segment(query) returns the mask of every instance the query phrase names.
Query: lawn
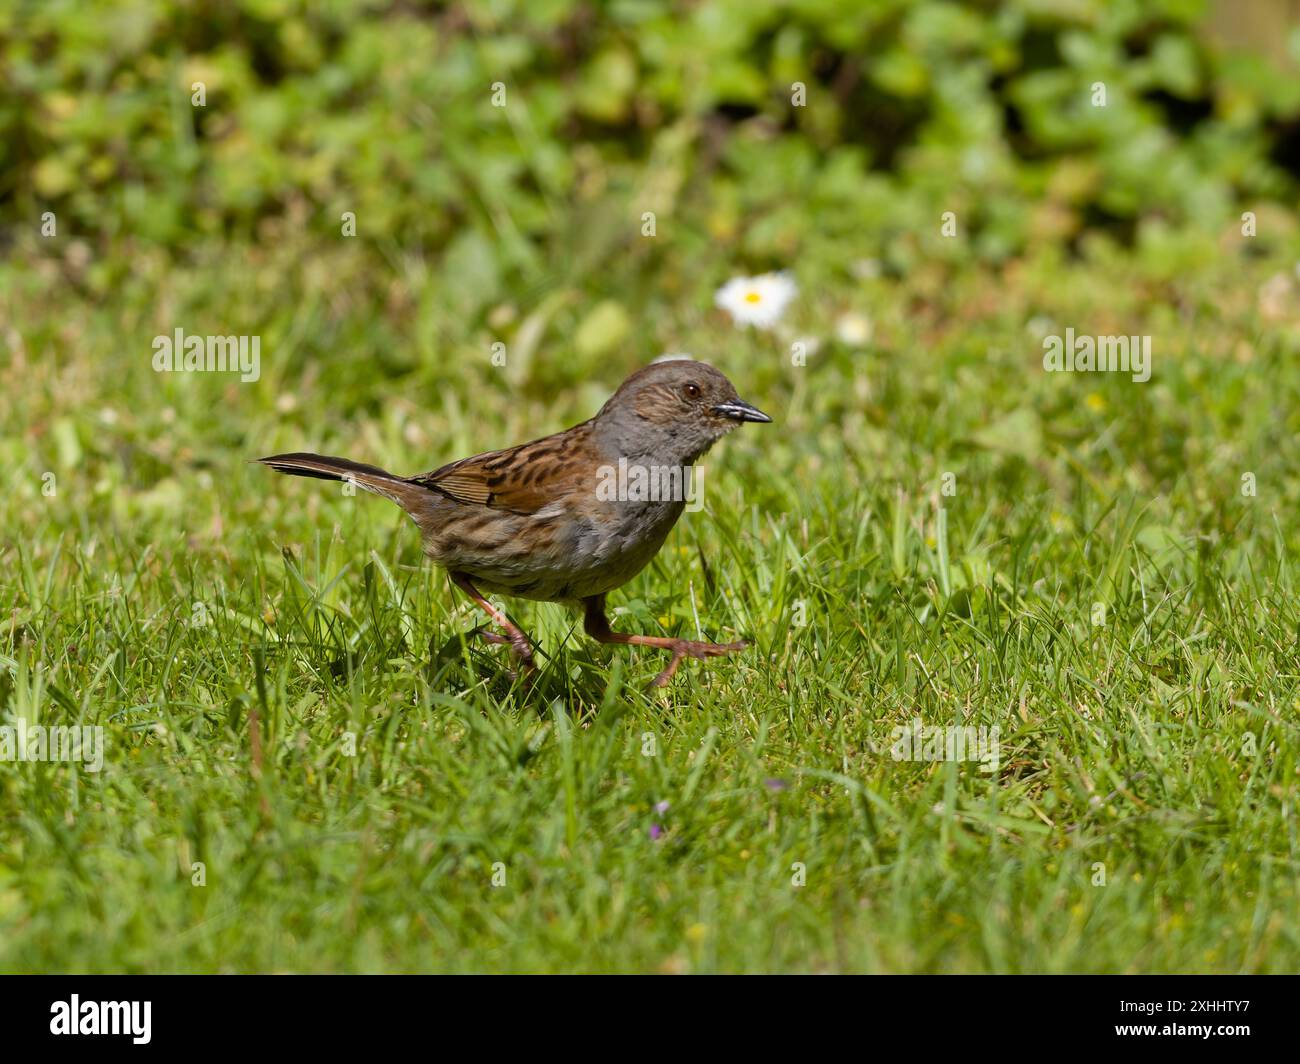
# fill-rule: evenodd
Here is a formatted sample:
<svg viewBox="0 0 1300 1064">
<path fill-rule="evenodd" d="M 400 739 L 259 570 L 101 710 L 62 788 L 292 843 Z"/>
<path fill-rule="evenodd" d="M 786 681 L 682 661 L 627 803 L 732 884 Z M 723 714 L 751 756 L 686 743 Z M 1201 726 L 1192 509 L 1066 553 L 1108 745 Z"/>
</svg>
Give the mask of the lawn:
<svg viewBox="0 0 1300 1064">
<path fill-rule="evenodd" d="M 0 446 L 10 486 L 0 499 L 0 704 L 10 719 L 103 727 L 103 771 L 72 763 L 0 763 L 0 971 L 1270 972 L 1300 967 L 1297 707 L 1298 385 L 1294 257 L 1230 232 L 1198 259 L 1099 241 L 1069 255 L 1050 243 L 994 267 L 940 247 L 938 215 L 907 272 L 879 266 L 866 235 L 857 272 L 792 261 L 800 292 L 779 333 L 736 328 L 711 299 L 738 266 L 726 249 L 677 244 L 662 223 L 652 284 L 577 261 L 554 283 L 461 318 L 447 312 L 437 264 L 394 247 L 285 229 L 257 245 L 204 238 L 177 259 L 125 238 L 103 259 L 69 236 L 28 244 L 0 268 Z M 505 603 L 545 652 L 537 684 L 511 680 L 503 650 L 463 638 L 482 618 L 421 556 L 415 528 L 385 501 L 247 464 L 261 454 L 315 449 L 410 473 L 557 430 L 590 416 L 627 373 L 666 351 L 687 351 L 718 366 L 776 423 L 738 431 L 706 457 L 705 509 L 685 516 L 652 566 L 610 598 L 616 628 L 755 642 L 746 653 L 706 665 L 687 661 L 667 691 L 648 690 L 663 654 L 592 644 L 562 606 Z M 153 371 L 151 341 L 174 330 L 261 336 L 260 377 Z M 1043 336 L 1065 332 L 1151 336 L 1152 375 L 1044 372 Z M 998 764 L 895 758 L 898 731 L 915 722 L 1000 729 Z"/>
</svg>

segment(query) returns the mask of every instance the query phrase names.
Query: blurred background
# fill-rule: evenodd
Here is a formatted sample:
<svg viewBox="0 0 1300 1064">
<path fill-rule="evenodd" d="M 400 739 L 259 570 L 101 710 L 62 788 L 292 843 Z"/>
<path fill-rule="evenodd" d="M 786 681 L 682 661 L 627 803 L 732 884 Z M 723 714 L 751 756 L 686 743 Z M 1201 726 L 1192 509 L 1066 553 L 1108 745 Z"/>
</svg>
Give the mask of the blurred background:
<svg viewBox="0 0 1300 1064">
<path fill-rule="evenodd" d="M 708 307 L 709 292 L 680 289 L 684 267 L 703 261 L 721 278 L 738 269 L 795 268 L 806 289 L 872 271 L 901 275 L 937 260 L 1005 264 L 1049 246 L 1071 256 L 1121 248 L 1169 276 L 1212 257 L 1245 208 L 1266 214 L 1258 242 L 1293 240 L 1300 164 L 1300 0 L 1025 0 L 1021 2 L 680 0 L 496 0 L 459 4 L 357 0 L 17 1 L 0 10 L 0 215 L 9 262 L 38 259 L 99 297 L 157 253 L 185 261 L 216 240 L 268 250 L 285 242 L 348 256 L 335 301 L 380 302 L 394 342 L 367 344 L 380 367 L 395 373 L 432 353 L 446 317 L 511 334 L 527 311 L 541 306 L 574 336 L 583 308 L 543 297 L 579 285 L 587 302 L 612 297 L 586 335 L 597 347 L 669 304 Z M 59 219 L 59 244 L 41 244 L 38 219 L 49 210 Z M 962 240 L 940 238 L 941 211 L 957 212 Z M 355 213 L 357 241 L 341 247 L 342 212 Z M 657 238 L 641 236 L 645 211 L 656 213 Z"/>
<path fill-rule="evenodd" d="M 1043 241 L 1079 241 L 1093 231 L 1124 242 L 1153 240 L 1152 229 L 1190 227 L 1215 232 L 1244 200 L 1294 200 L 1300 161 L 1300 29 L 1297 0 L 1114 0 L 1042 0 L 1006 3 L 689 0 L 524 0 L 452 4 L 363 0 L 199 0 L 18 3 L 0 13 L 0 208 L 12 226 L 50 209 L 99 250 L 115 239 L 178 248 L 212 235 L 262 240 L 305 228 L 333 236 L 341 210 L 356 211 L 362 235 L 392 252 L 444 257 L 469 272 L 449 271 L 459 311 L 471 314 L 516 287 L 600 261 L 623 273 L 653 267 L 661 246 L 631 240 L 630 207 L 672 216 L 685 252 L 720 246 L 767 263 L 807 254 L 828 268 L 848 268 L 863 249 L 906 269 L 940 202 L 960 212 L 981 256 L 1001 261 Z M 806 85 L 806 106 L 791 106 L 793 84 Z M 508 106 L 493 108 L 492 85 L 500 83 Z M 1092 102 L 1094 82 L 1105 85 L 1105 108 Z M 206 86 L 206 104 L 192 105 L 194 84 Z"/>
</svg>

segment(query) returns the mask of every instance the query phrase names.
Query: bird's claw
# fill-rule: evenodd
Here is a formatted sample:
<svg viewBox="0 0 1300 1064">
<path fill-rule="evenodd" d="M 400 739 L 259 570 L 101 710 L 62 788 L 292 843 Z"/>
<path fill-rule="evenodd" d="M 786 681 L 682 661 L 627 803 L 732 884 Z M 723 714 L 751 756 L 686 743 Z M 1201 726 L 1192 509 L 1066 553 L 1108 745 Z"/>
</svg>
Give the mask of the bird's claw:
<svg viewBox="0 0 1300 1064">
<path fill-rule="evenodd" d="M 484 624 L 471 630 L 469 634 L 480 638 L 493 645 L 508 645 L 526 674 L 537 672 L 536 660 L 531 646 L 524 637 L 514 638 L 490 631 Z M 512 670 L 512 678 L 517 678 Z"/>
<path fill-rule="evenodd" d="M 682 660 L 687 657 L 702 660 L 744 650 L 751 644 L 746 640 L 723 644 L 681 639 L 674 642 L 669 648 L 672 654 L 669 664 L 656 676 L 651 686 L 655 688 L 661 688 L 668 685 Z"/>
</svg>

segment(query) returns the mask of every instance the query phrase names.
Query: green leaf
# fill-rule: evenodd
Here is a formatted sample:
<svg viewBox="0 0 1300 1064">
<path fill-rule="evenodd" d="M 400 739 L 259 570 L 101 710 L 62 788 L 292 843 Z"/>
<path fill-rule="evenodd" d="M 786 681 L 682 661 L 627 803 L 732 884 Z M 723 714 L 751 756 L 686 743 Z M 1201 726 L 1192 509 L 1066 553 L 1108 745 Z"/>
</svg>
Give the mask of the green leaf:
<svg viewBox="0 0 1300 1064">
<path fill-rule="evenodd" d="M 594 357 L 611 351 L 626 338 L 631 328 L 631 322 L 622 305 L 613 300 L 605 300 L 594 307 L 583 320 L 575 335 L 575 347 L 579 354 L 588 357 Z"/>
</svg>

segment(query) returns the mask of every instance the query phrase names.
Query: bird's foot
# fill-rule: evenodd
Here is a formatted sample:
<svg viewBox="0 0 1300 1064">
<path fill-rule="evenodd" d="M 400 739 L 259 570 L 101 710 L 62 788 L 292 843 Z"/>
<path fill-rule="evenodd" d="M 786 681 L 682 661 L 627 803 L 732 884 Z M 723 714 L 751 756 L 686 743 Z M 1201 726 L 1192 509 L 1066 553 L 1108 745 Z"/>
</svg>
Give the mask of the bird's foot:
<svg viewBox="0 0 1300 1064">
<path fill-rule="evenodd" d="M 741 651 L 751 645 L 746 640 L 723 644 L 681 639 L 672 641 L 665 649 L 669 649 L 672 654 L 669 664 L 656 676 L 651 686 L 657 688 L 667 686 L 681 662 L 686 657 L 701 660 Z"/>
<path fill-rule="evenodd" d="M 480 625 L 471 630 L 468 635 L 477 637 L 482 639 L 486 642 L 496 645 L 505 645 L 510 644 L 510 639 L 505 636 L 492 632 L 484 625 Z"/>
<path fill-rule="evenodd" d="M 472 636 L 477 636 L 485 641 L 494 645 L 508 645 L 524 671 L 530 673 L 535 672 L 537 668 L 532 648 L 527 638 L 523 633 L 516 630 L 512 635 L 502 635 L 488 630 L 486 626 L 478 626 L 468 633 Z"/>
</svg>

